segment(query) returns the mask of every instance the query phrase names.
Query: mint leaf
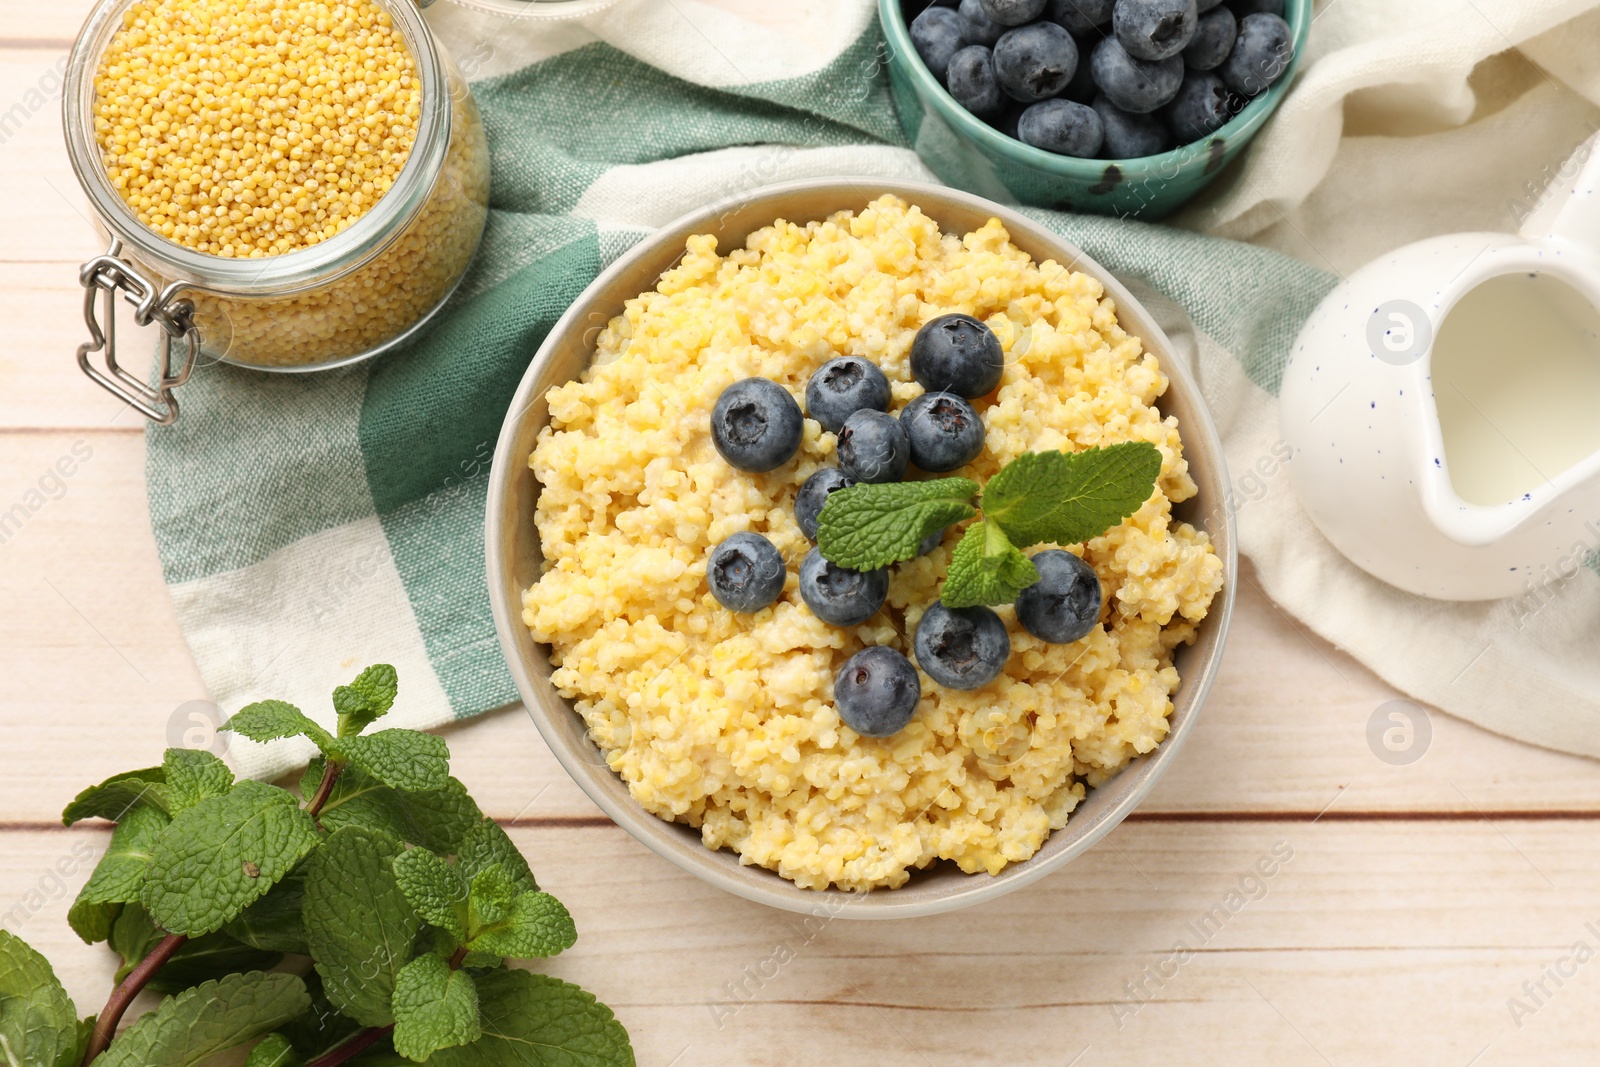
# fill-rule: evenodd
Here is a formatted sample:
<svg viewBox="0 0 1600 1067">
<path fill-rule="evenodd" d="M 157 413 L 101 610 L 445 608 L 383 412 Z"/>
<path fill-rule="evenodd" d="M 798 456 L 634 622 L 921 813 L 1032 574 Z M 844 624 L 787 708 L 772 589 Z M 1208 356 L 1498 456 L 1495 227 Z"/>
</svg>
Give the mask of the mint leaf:
<svg viewBox="0 0 1600 1067">
<path fill-rule="evenodd" d="M 340 775 L 317 820 L 329 833 L 343 826 L 361 826 L 443 854 L 455 854 L 464 836 L 482 821 L 483 815 L 458 778 L 448 778 L 443 789 L 416 791 L 397 791 L 370 777 L 352 765 Z M 312 796 L 323 775 L 325 760 L 313 758 L 300 784 L 303 795 Z"/>
<path fill-rule="evenodd" d="M 520 891 L 512 884 L 503 867 L 496 863 L 478 872 L 471 881 L 468 897 L 468 936 L 483 928 L 502 921 L 509 915 L 513 904 Z"/>
<path fill-rule="evenodd" d="M 560 902 L 547 892 L 522 893 L 513 901 L 509 912 L 503 920 L 475 933 L 467 946 L 472 950 L 508 958 L 544 958 L 558 954 L 575 943 L 577 934 L 571 916 Z"/>
<path fill-rule="evenodd" d="M 312 819 L 299 806 L 291 793 L 248 779 L 237 784 L 226 796 L 205 798 L 177 816 L 157 840 L 140 898 L 155 922 L 169 932 L 197 936 L 217 930 L 263 896 L 321 841 Z"/>
<path fill-rule="evenodd" d="M 954 550 L 940 598 L 947 608 L 1000 605 L 1012 602 L 1023 589 L 1039 581 L 1039 574 L 1030 560 L 1008 540 L 1004 532 L 994 523 L 986 521 L 974 524 L 968 528 Z"/>
<path fill-rule="evenodd" d="M 221 933 L 214 933 L 186 941 L 149 982 L 146 988 L 157 994 L 175 993 L 237 971 L 266 970 L 280 961 L 281 953 L 261 951 L 242 944 Z M 144 908 L 137 904 L 128 904 L 115 922 L 110 945 L 124 961 L 115 974 L 115 982 L 119 984 L 167 934 L 154 925 Z"/>
<path fill-rule="evenodd" d="M 452 971 L 446 961 L 430 952 L 415 959 L 399 973 L 393 999 L 393 1010 L 396 1021 L 392 1040 L 396 1052 L 410 1060 L 422 1062 L 437 1050 L 466 1044 L 479 1039 L 478 998 L 473 979 L 464 971 Z"/>
<path fill-rule="evenodd" d="M 292 975 L 254 972 L 232 975 L 205 983 L 168 999 L 121 1034 L 97 1062 L 95 1067 L 193 1067 L 218 1053 L 250 1042 L 298 1015 L 310 1005 L 302 980 Z"/>
<path fill-rule="evenodd" d="M 108 939 L 122 905 L 138 901 L 155 844 L 171 820 L 161 809 L 153 806 L 135 805 L 127 810 L 113 831 L 109 846 L 78 895 L 68 914 L 69 925 L 89 945 Z"/>
<path fill-rule="evenodd" d="M 279 700 L 265 700 L 244 707 L 227 721 L 222 728 L 259 742 L 264 742 L 298 736 L 308 736 L 322 751 L 327 751 L 332 738 L 327 731 L 293 705 Z"/>
<path fill-rule="evenodd" d="M 346 760 L 373 778 L 396 789 L 415 791 L 437 790 L 445 787 L 449 779 L 449 750 L 444 738 L 407 729 L 389 729 L 375 734 L 344 736 L 335 740 L 330 755 Z"/>
<path fill-rule="evenodd" d="M 525 858 L 500 825 L 493 820 L 485 818 L 463 837 L 457 852 L 457 868 L 463 877 L 470 880 L 492 865 L 499 865 L 514 888 L 520 892 L 537 891 L 538 885 Z"/>
<path fill-rule="evenodd" d="M 245 945 L 266 951 L 310 955 L 303 921 L 304 879 L 303 870 L 298 870 L 283 880 L 262 898 L 249 906 L 236 918 L 224 926 L 223 932 Z"/>
<path fill-rule="evenodd" d="M 436 1051 L 428 1060 L 429 1067 L 528 1067 L 531 1063 L 547 1067 L 635 1067 L 636 1061 L 625 1030 L 611 1011 L 583 989 L 550 977 L 518 970 L 503 969 L 490 972 L 476 979 L 482 1037 L 468 1045 Z"/>
<path fill-rule="evenodd" d="M 166 811 L 175 817 L 204 800 L 225 795 L 235 783 L 234 775 L 222 760 L 208 752 L 196 750 L 168 748 L 164 758 L 165 785 L 158 788 L 166 800 Z"/>
<path fill-rule="evenodd" d="M 377 664 L 367 668 L 349 685 L 336 688 L 333 694 L 334 706 L 339 715 L 337 728 L 338 736 L 344 737 L 358 734 L 391 709 L 397 693 L 397 674 L 394 667 L 386 664 Z"/>
<path fill-rule="evenodd" d="M 416 847 L 393 860 L 394 878 L 408 903 L 424 921 L 449 933 L 459 942 L 467 938 L 468 887 L 461 873 L 453 866 L 428 850 Z"/>
<path fill-rule="evenodd" d="M 132 808 L 138 805 L 154 805 L 165 811 L 165 797 L 163 791 L 153 790 L 152 786 L 163 784 L 166 779 L 165 770 L 158 766 L 114 776 L 99 784 L 83 790 L 63 811 L 62 822 L 68 826 L 87 818 L 96 817 L 117 822 Z"/>
<path fill-rule="evenodd" d="M 253 1048 L 245 1062 L 244 1067 L 296 1067 L 301 1062 L 288 1038 L 279 1033 L 271 1033 Z"/>
<path fill-rule="evenodd" d="M 75 1006 L 44 957 L 8 931 L 0 930 L 0 1062 L 36 1067 L 76 1067 L 75 1053 L 79 1052 L 81 1035 Z"/>
<path fill-rule="evenodd" d="M 329 1002 L 364 1026 L 383 1026 L 394 1022 L 391 1004 L 397 974 L 412 955 L 413 944 L 422 924 L 396 882 L 393 863 L 404 847 L 396 840 L 360 828 L 348 827 L 332 833 L 314 855 L 307 868 L 303 914 L 309 948 Z"/>
<path fill-rule="evenodd" d="M 950 478 L 927 481 L 856 485 L 830 494 L 819 517 L 818 546 L 823 556 L 840 567 L 856 570 L 872 570 L 915 557 L 920 542 L 928 535 L 977 514 L 971 503 L 978 492 L 977 484 L 965 478 Z"/>
<path fill-rule="evenodd" d="M 1041 543 L 1077 544 L 1101 535 L 1136 512 L 1151 496 L 1163 462 L 1159 449 L 1147 442 L 1129 442 L 1073 453 L 1055 452 L 1027 453 L 1010 462 L 986 484 L 982 501 L 985 518 L 1001 527 L 1016 546 L 1025 547 Z"/>
</svg>

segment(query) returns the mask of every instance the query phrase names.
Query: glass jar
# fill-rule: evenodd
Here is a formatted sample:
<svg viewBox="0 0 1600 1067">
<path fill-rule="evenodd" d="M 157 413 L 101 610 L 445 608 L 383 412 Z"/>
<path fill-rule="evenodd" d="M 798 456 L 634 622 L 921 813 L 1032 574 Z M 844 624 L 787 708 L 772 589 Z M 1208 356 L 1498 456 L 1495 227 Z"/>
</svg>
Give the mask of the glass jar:
<svg viewBox="0 0 1600 1067">
<path fill-rule="evenodd" d="M 170 424 L 179 414 L 173 391 L 187 379 L 201 356 L 263 371 L 300 372 L 343 366 L 386 352 L 416 334 L 457 288 L 481 239 L 488 212 L 489 157 L 482 121 L 468 85 L 410 0 L 373 0 L 389 17 L 411 55 L 421 83 L 421 110 L 413 146 L 393 185 L 345 229 L 322 242 L 277 255 L 230 259 L 177 244 L 144 225 L 112 184 L 95 131 L 96 73 L 104 52 L 135 0 L 103 0 L 85 25 L 70 57 L 64 96 L 64 129 L 72 165 L 110 250 L 80 268 L 90 340 L 77 351 L 83 372 L 158 423 Z M 153 385 L 118 365 L 113 310 L 119 291 L 133 307 L 137 323 L 162 327 Z M 102 353 L 103 367 L 90 357 Z"/>
</svg>

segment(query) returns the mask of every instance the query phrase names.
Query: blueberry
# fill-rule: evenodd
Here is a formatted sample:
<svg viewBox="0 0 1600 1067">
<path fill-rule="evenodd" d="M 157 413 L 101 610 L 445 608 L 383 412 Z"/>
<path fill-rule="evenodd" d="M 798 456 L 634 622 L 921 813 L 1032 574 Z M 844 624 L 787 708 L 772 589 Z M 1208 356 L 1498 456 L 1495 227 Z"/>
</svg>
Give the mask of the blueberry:
<svg viewBox="0 0 1600 1067">
<path fill-rule="evenodd" d="M 1102 120 L 1105 135 L 1102 155 L 1109 159 L 1136 159 L 1158 154 L 1171 148 L 1172 140 L 1166 125 L 1154 115 L 1136 114 L 1122 110 L 1101 95 L 1095 98 L 1092 105 Z"/>
<path fill-rule="evenodd" d="M 816 542 L 819 517 L 829 494 L 856 484 L 855 480 L 837 468 L 827 467 L 820 469 L 808 478 L 797 493 L 794 503 L 794 509 L 796 520 L 803 534 L 811 541 Z"/>
<path fill-rule="evenodd" d="M 960 0 L 958 12 L 961 18 L 963 40 L 970 44 L 980 44 L 991 48 L 1006 31 L 1008 27 L 991 19 L 984 10 L 981 0 Z"/>
<path fill-rule="evenodd" d="M 951 393 L 933 392 L 916 397 L 901 411 L 900 418 L 908 437 L 911 463 L 924 471 L 941 473 L 955 470 L 969 463 L 983 452 L 986 428 L 969 401 Z"/>
<path fill-rule="evenodd" d="M 1026 630 L 1041 640 L 1051 643 L 1071 643 L 1081 639 L 1097 628 L 1102 604 L 1102 592 L 1099 580 L 1092 568 L 1077 556 L 1060 549 L 1048 549 L 1035 554 L 1031 559 L 1040 575 L 1040 581 L 1024 589 L 1015 602 L 1016 618 Z"/>
<path fill-rule="evenodd" d="M 1183 53 L 1183 59 L 1190 70 L 1212 70 L 1221 65 L 1233 48 L 1237 30 L 1237 20 L 1228 8 L 1218 8 L 1200 17 L 1196 33 Z"/>
<path fill-rule="evenodd" d="M 1032 22 L 1043 14 L 1048 0 L 981 0 L 982 7 L 990 19 L 1004 26 L 1013 27 Z"/>
<path fill-rule="evenodd" d="M 786 577 L 785 563 L 777 548 L 764 536 L 748 532 L 741 532 L 732 535 L 714 548 L 708 558 L 706 576 L 710 591 L 727 610 L 743 613 L 757 612 L 773 603 L 783 591 Z"/>
<path fill-rule="evenodd" d="M 915 669 L 902 653 L 886 646 L 870 646 L 852 656 L 835 676 L 834 697 L 837 712 L 843 723 L 858 734 L 869 737 L 889 737 L 903 729 L 913 717 L 921 695 L 921 684 Z"/>
<path fill-rule="evenodd" d="M 934 318 L 921 327 L 913 341 L 910 352 L 910 366 L 913 377 L 929 392 L 950 392 L 968 399 L 984 396 L 998 387 L 1004 368 L 1004 354 L 999 340 L 985 324 L 965 314 L 955 313 Z"/>
<path fill-rule="evenodd" d="M 1082 158 L 1092 158 L 1100 152 L 1104 137 L 1103 123 L 1100 116 L 1088 105 L 1060 99 L 1052 99 L 1033 104 L 1024 112 L 1019 121 L 1018 136 L 1024 143 L 1058 154 Z"/>
<path fill-rule="evenodd" d="M 1159 61 L 1179 54 L 1188 44 L 1196 31 L 1198 16 L 1195 0 L 1116 0 L 1113 23 L 1116 38 L 1132 57 L 1150 61 Z"/>
<path fill-rule="evenodd" d="M 1198 0 L 1197 5 L 1197 9 L 1198 13 L 1203 14 L 1215 8 L 1224 1 L 1222 0 Z"/>
<path fill-rule="evenodd" d="M 999 117 L 1005 108 L 1007 101 L 997 82 L 990 49 L 980 45 L 970 45 L 955 54 L 949 63 L 947 80 L 950 95 L 970 113 L 985 120 Z"/>
<path fill-rule="evenodd" d="M 880 610 L 887 596 L 889 585 L 888 570 L 856 571 L 841 567 L 823 557 L 819 550 L 813 547 L 803 560 L 799 570 L 799 591 L 804 601 L 816 617 L 833 626 L 854 626 L 866 622 Z"/>
<path fill-rule="evenodd" d="M 1092 66 L 1088 59 L 1092 51 L 1092 43 L 1085 39 L 1076 39 L 1080 60 L 1076 71 L 1072 79 L 1061 93 L 1059 97 L 1076 102 L 1089 104 L 1100 91 L 1093 78 Z"/>
<path fill-rule="evenodd" d="M 1010 30 L 1001 37 L 994 47 L 995 73 L 1002 89 L 1012 97 L 1025 103 L 1031 103 L 1052 97 L 1066 88 L 1076 71 L 1079 59 L 1076 44 L 1070 33 L 1055 23 L 1041 21 Z"/>
<path fill-rule="evenodd" d="M 1250 15 L 1258 13 L 1269 13 L 1283 18 L 1285 11 L 1285 0 L 1228 0 L 1228 4 L 1238 19 L 1242 19 Z"/>
<path fill-rule="evenodd" d="M 1019 120 L 1021 115 L 1026 109 L 1022 103 L 1008 99 L 1006 106 L 999 117 L 990 121 L 990 125 L 1006 136 L 1013 139 L 1017 138 Z"/>
<path fill-rule="evenodd" d="M 1233 50 L 1217 70 L 1222 80 L 1232 90 L 1245 96 L 1253 96 L 1263 91 L 1283 76 L 1294 55 L 1291 29 L 1279 15 L 1267 13 L 1249 14 L 1240 20 Z"/>
<path fill-rule="evenodd" d="M 957 12 L 946 7 L 928 7 L 910 23 L 909 32 L 914 48 L 934 77 L 944 83 L 950 58 L 963 46 L 961 20 Z"/>
<path fill-rule="evenodd" d="M 1010 654 L 1010 640 L 1004 624 L 998 615 L 988 607 L 948 608 L 936 601 L 923 614 L 914 637 L 914 651 L 918 665 L 938 684 L 955 689 L 976 689 L 986 684 L 1000 674 Z"/>
<path fill-rule="evenodd" d="M 851 414 L 862 409 L 887 410 L 891 397 L 888 379 L 875 364 L 857 357 L 841 357 L 829 361 L 810 377 L 805 391 L 806 413 L 827 431 L 837 434 Z"/>
<path fill-rule="evenodd" d="M 1088 35 L 1106 26 L 1112 21 L 1114 0 L 1050 0 L 1047 16 L 1073 33 L 1080 36 Z"/>
<path fill-rule="evenodd" d="M 803 430 L 803 419 L 798 405 L 788 391 L 773 381 L 763 378 L 747 378 L 728 386 L 715 403 L 711 417 L 711 432 L 715 448 L 730 465 L 747 472 L 770 471 L 788 461 L 799 448 Z"/>
<path fill-rule="evenodd" d="M 940 547 L 949 527 L 945 527 L 929 535 L 920 542 L 917 551 L 917 557 L 925 556 Z"/>
<path fill-rule="evenodd" d="M 904 430 L 899 420 L 885 413 L 873 410 L 861 410 L 850 416 L 837 436 L 837 454 L 841 467 L 857 481 L 873 484 L 899 481 L 905 473 L 909 456 L 909 444 Z"/>
<path fill-rule="evenodd" d="M 1152 112 L 1168 102 L 1176 95 L 1184 74 L 1184 65 L 1181 57 L 1175 55 L 1161 61 L 1151 62 L 1132 57 L 1115 38 L 1105 38 L 1096 46 L 1091 58 L 1091 65 L 1096 82 L 1110 102 L 1126 111 L 1142 114 Z"/>
<path fill-rule="evenodd" d="M 1183 144 L 1203 139 L 1222 127 L 1236 115 L 1241 105 L 1239 100 L 1214 72 L 1191 70 L 1186 76 L 1177 96 L 1166 109 L 1166 118 L 1176 138 Z"/>
</svg>

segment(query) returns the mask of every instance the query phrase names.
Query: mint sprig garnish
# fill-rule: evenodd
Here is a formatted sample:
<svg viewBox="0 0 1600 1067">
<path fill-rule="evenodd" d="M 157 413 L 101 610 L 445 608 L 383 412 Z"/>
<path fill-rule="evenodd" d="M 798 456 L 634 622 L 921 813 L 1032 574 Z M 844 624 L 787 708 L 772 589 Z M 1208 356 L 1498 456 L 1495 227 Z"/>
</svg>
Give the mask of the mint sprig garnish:
<svg viewBox="0 0 1600 1067">
<path fill-rule="evenodd" d="M 839 566 L 858 571 L 872 570 L 915 557 L 920 542 L 929 535 L 978 514 L 972 503 L 980 490 L 976 482 L 963 478 L 947 478 L 927 481 L 858 485 L 830 494 L 818 520 L 818 545 L 823 556 Z"/>
<path fill-rule="evenodd" d="M 1073 545 L 1100 536 L 1138 511 L 1151 496 L 1162 467 L 1162 452 L 1149 442 L 1128 442 L 1081 451 L 1025 453 L 1006 465 L 982 488 L 982 521 L 967 529 L 954 551 L 940 600 L 949 608 L 1007 604 L 1040 577 L 1022 550 L 1038 544 Z M 818 520 L 818 546 L 823 556 L 839 566 L 855 570 L 872 570 L 914 557 L 921 541 L 934 532 L 977 515 L 978 485 L 965 478 L 950 478 L 927 481 L 853 486 L 830 494 Z"/>
<path fill-rule="evenodd" d="M 97 817 L 116 824 L 109 846 L 68 913 L 71 926 L 87 943 L 106 942 L 122 963 L 103 1012 L 84 1021 L 43 958 L 18 939 L 0 930 L 0 1040 L 0 1064 L 58 1067 L 195 1067 L 223 1052 L 249 1067 L 332 1067 L 349 1062 L 424 1062 L 439 1067 L 525 1062 L 529 1046 L 545 1058 L 595 1067 L 634 1067 L 626 1031 L 609 1010 L 575 986 L 508 968 L 509 961 L 554 956 L 575 944 L 573 917 L 555 897 L 540 889 L 526 860 L 501 825 L 485 817 L 450 770 L 445 740 L 405 728 L 366 732 L 393 707 L 398 683 L 393 667 L 378 664 L 334 692 L 335 731 L 283 701 L 263 700 L 238 712 L 224 729 L 260 742 L 305 736 L 319 749 L 296 790 L 236 778 L 225 762 L 206 752 L 170 748 L 161 766 L 120 774 L 79 794 L 63 815 L 65 823 Z M 141 995 L 165 997 L 125 1030 L 120 1023 Z"/>
</svg>

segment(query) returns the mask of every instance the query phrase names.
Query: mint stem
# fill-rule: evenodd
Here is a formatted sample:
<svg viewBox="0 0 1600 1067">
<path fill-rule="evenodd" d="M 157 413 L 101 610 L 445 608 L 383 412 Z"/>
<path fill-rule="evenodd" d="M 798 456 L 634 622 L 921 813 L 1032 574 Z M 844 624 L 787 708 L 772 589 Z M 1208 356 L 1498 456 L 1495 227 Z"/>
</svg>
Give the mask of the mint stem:
<svg viewBox="0 0 1600 1067">
<path fill-rule="evenodd" d="M 468 950 L 466 946 L 462 944 L 453 954 L 448 962 L 449 970 L 453 972 L 459 969 L 468 954 Z"/>
<path fill-rule="evenodd" d="M 307 1063 L 305 1067 L 336 1067 L 354 1058 L 393 1030 L 393 1024 L 385 1026 L 369 1028 L 360 1032 L 348 1041 L 314 1060 Z"/>
<path fill-rule="evenodd" d="M 324 774 L 316 792 L 307 807 L 307 813 L 316 819 L 327 802 L 338 779 L 344 768 L 344 762 L 329 759 L 326 763 Z"/>
<path fill-rule="evenodd" d="M 114 990 L 98 1018 L 83 1060 L 84 1067 L 88 1065 L 110 1045 L 122 1017 L 132 1002 L 159 970 L 187 940 L 187 935 L 169 934 L 134 968 Z"/>
</svg>

